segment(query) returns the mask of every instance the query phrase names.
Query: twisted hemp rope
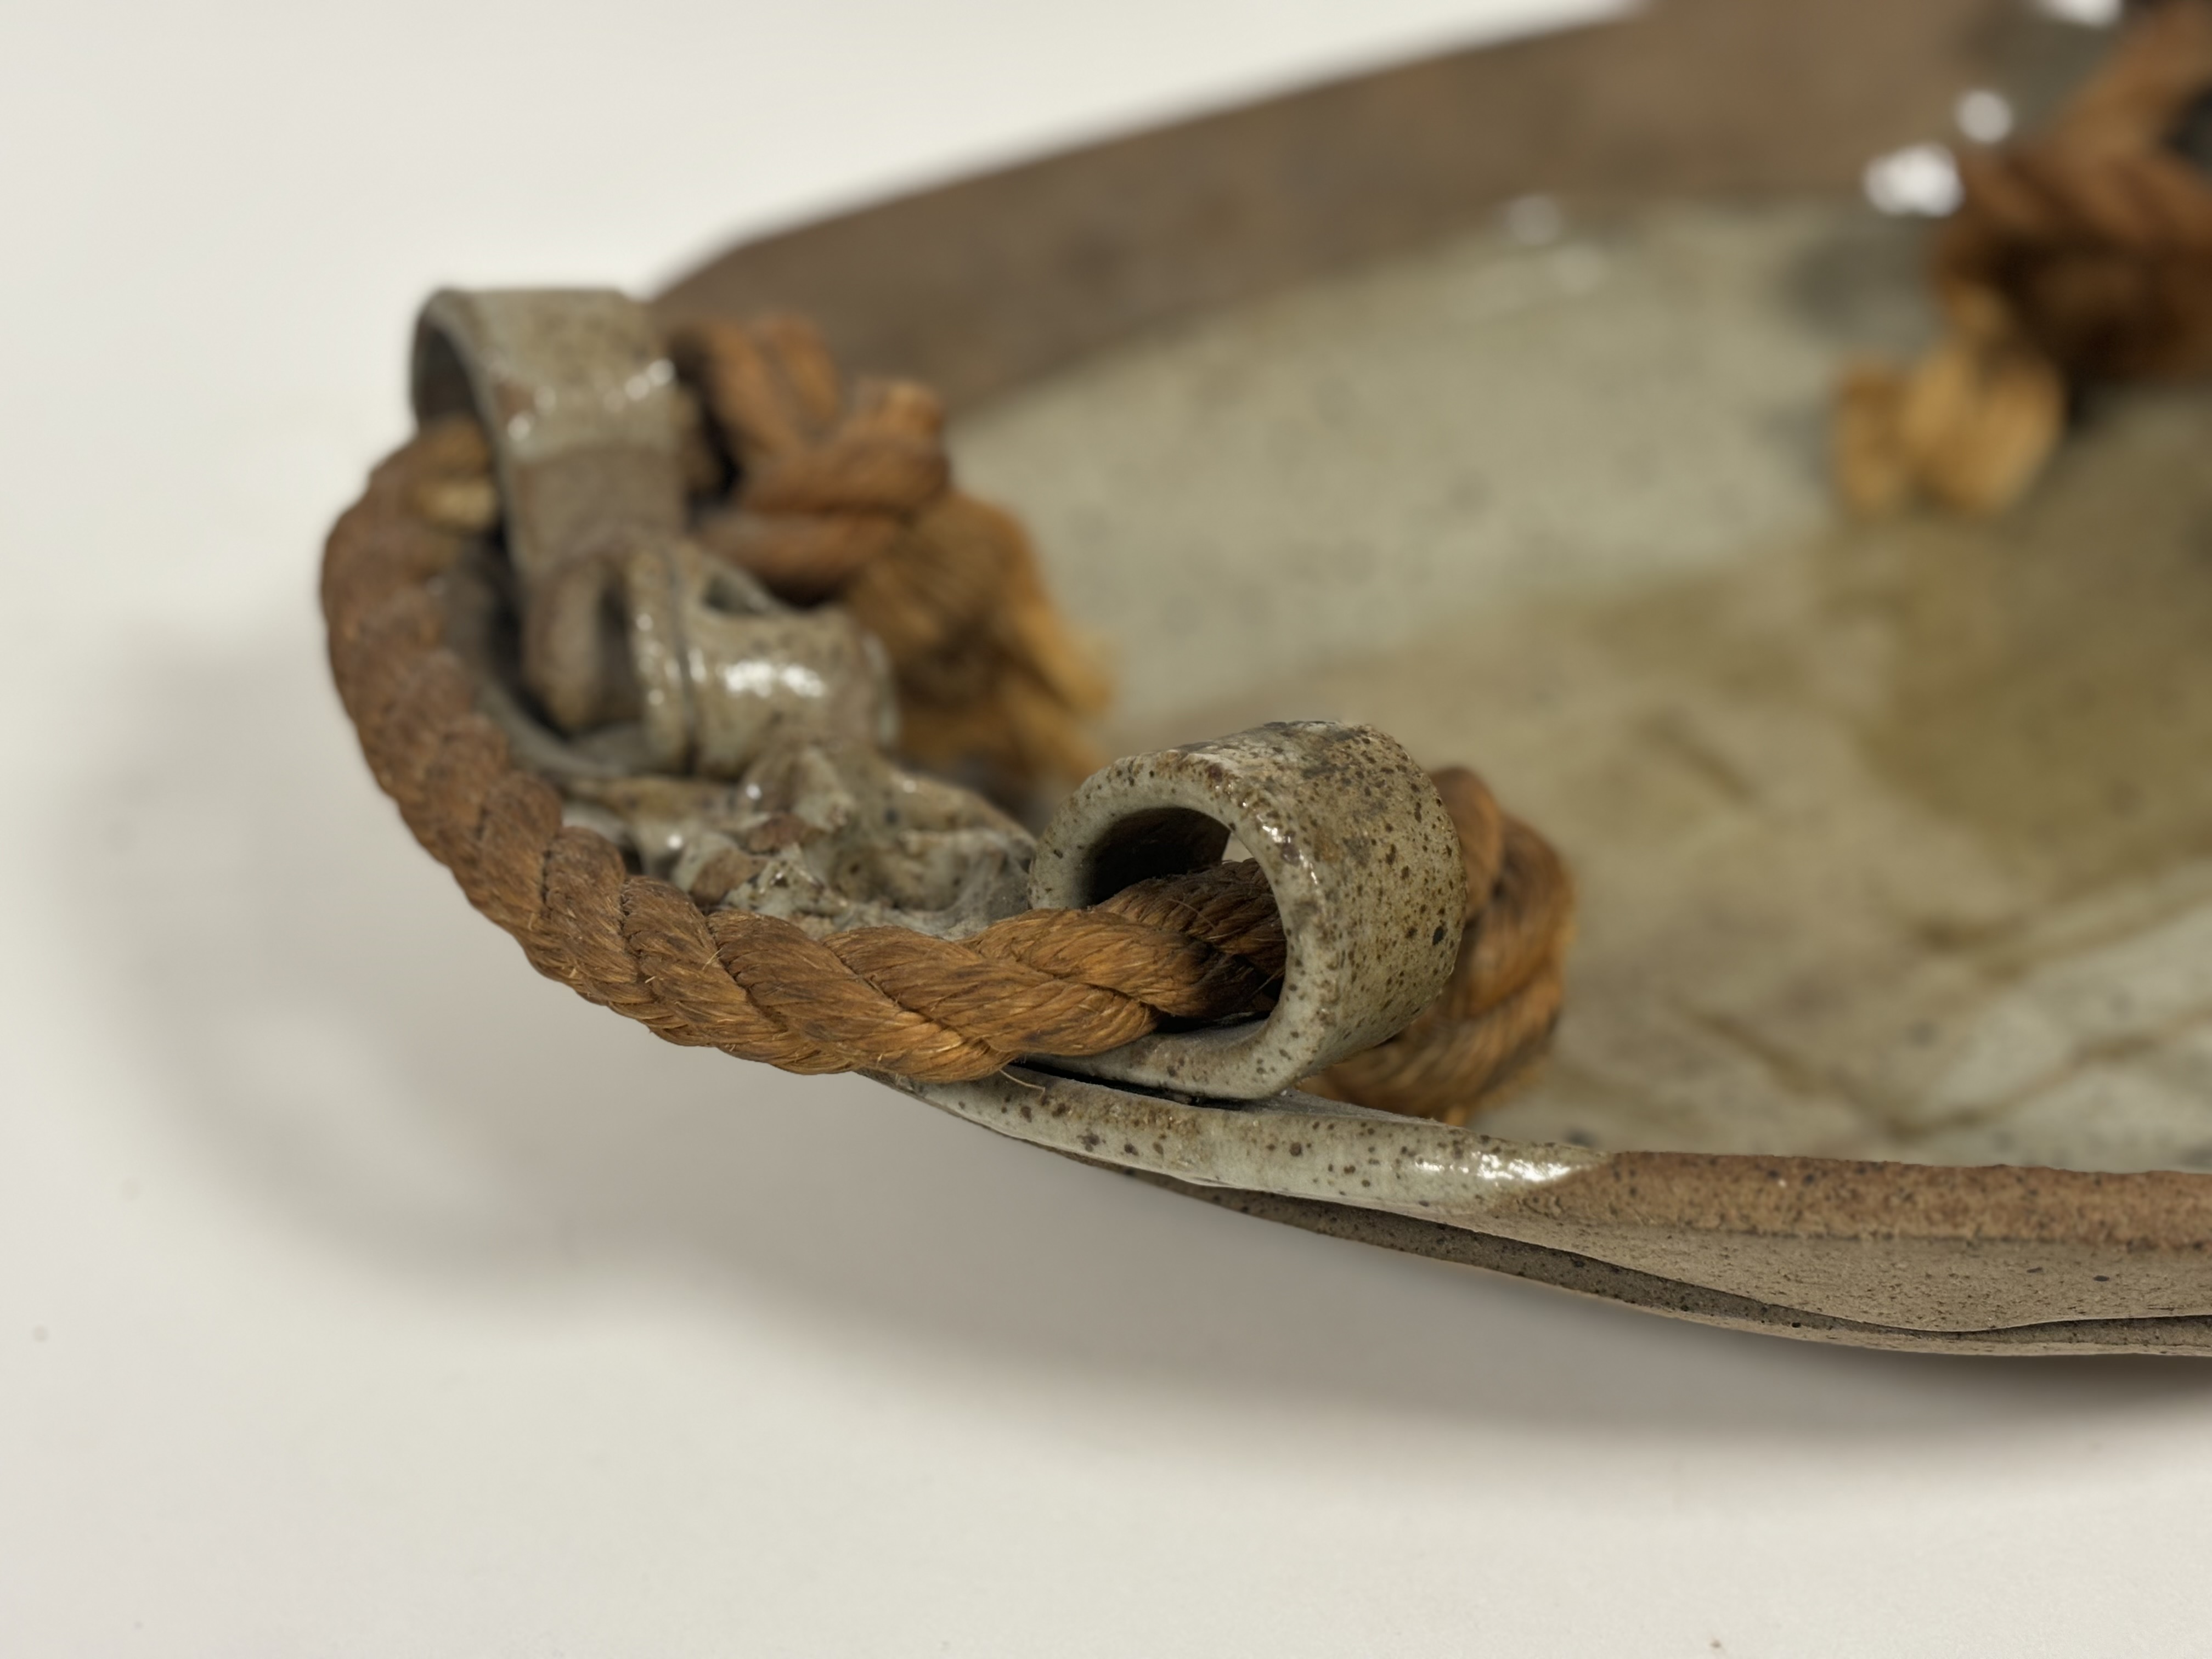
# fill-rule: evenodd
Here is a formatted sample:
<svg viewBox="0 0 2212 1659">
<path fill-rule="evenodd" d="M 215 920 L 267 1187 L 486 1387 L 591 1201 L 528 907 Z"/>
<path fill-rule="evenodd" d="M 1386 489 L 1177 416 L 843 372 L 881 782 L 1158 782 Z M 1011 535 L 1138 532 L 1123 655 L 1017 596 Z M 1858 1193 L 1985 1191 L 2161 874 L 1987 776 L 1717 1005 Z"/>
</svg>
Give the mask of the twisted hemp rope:
<svg viewBox="0 0 2212 1659">
<path fill-rule="evenodd" d="M 980 763 L 993 793 L 1012 799 L 1047 777 L 1073 783 L 1105 762 L 1080 723 L 1105 708 L 1111 686 L 1049 604 L 1026 532 L 1012 516 L 955 489 L 941 441 L 943 407 L 928 388 L 909 382 L 860 380 L 848 398 L 827 347 L 806 319 L 780 314 L 743 324 L 708 323 L 681 332 L 672 352 L 699 393 L 709 433 L 735 471 L 726 504 L 702 515 L 696 534 L 709 551 L 757 574 L 778 596 L 801 605 L 835 599 L 885 646 L 893 666 L 905 750 L 927 768 Z"/>
<path fill-rule="evenodd" d="M 706 911 L 673 884 L 629 872 L 618 847 L 592 830 L 564 824 L 555 787 L 513 764 L 505 735 L 476 708 L 467 670 L 446 642 L 438 583 L 483 526 L 490 460 L 480 430 L 465 419 L 430 424 L 375 471 L 364 496 L 338 520 L 327 544 L 321 588 L 334 678 L 373 771 L 421 843 L 452 871 L 472 904 L 514 937 L 537 969 L 678 1043 L 708 1047 L 805 1073 L 868 1068 L 927 1081 L 975 1079 L 1024 1055 L 1080 1056 L 1121 1045 L 1170 1019 L 1212 1020 L 1261 1011 L 1283 967 L 1284 941 L 1271 894 L 1249 862 L 1141 883 L 1087 910 L 1025 912 L 956 942 L 896 927 L 864 928 L 817 940 L 787 921 L 730 908 Z M 1453 769 L 1437 780 L 1460 830 L 1469 876 L 1469 924 L 1451 985 L 1407 1031 L 1316 1080 L 1339 1097 L 1458 1122 L 1543 1048 L 1560 1004 L 1559 970 L 1573 908 L 1565 867 L 1539 835 L 1502 812 L 1474 774 Z M 757 462 L 741 509 L 766 514 L 805 501 L 805 450 L 782 479 Z M 896 390 L 863 393 L 852 413 L 893 431 L 921 429 Z M 847 444 L 847 464 L 879 465 L 884 446 Z M 909 519 L 871 530 L 878 562 Z M 842 513 L 856 497 L 848 481 L 829 491 Z M 821 533 L 800 526 L 777 531 L 781 538 Z"/>
<path fill-rule="evenodd" d="M 2161 0 L 2137 7 L 2111 55 L 2046 132 L 2028 142 L 1960 155 L 1962 204 L 1937 237 L 1932 275 L 1947 336 L 1911 369 L 1869 362 L 1848 368 L 1838 389 L 1832 460 L 1838 491 L 1853 509 L 1869 516 L 1894 511 L 1918 495 L 1955 511 L 1987 514 L 2009 505 L 2029 488 L 2063 436 L 2070 393 L 2102 380 L 2186 378 L 2212 373 L 2212 181 L 2191 154 L 2212 91 L 2212 0 Z"/>
</svg>

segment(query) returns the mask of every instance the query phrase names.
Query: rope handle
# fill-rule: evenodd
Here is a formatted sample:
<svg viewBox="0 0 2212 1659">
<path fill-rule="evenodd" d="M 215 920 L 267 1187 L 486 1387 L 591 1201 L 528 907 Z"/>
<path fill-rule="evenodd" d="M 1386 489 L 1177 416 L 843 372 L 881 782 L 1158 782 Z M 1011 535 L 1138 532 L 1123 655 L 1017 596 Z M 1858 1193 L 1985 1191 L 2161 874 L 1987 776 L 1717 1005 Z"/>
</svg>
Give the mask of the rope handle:
<svg viewBox="0 0 2212 1659">
<path fill-rule="evenodd" d="M 453 872 L 472 904 L 516 939 L 538 969 L 678 1043 L 709 1047 L 803 1073 L 865 1068 L 932 1081 L 978 1078 L 1022 1055 L 1082 1056 L 1118 1047 L 1171 1020 L 1216 1021 L 1263 1008 L 1282 971 L 1283 933 L 1273 897 L 1250 863 L 1142 882 L 1085 909 L 1024 913 L 957 941 L 896 928 L 865 928 L 817 940 L 791 922 L 734 909 L 704 910 L 678 887 L 628 869 L 622 849 L 592 828 L 563 823 L 563 798 L 550 781 L 514 764 L 506 732 L 476 707 L 477 688 L 447 635 L 441 585 L 479 537 L 491 460 L 481 428 L 465 416 L 434 421 L 380 465 L 328 538 L 321 587 L 334 678 L 374 774 L 420 842 Z M 1449 984 L 1404 1033 L 1314 1079 L 1335 1097 L 1463 1122 L 1482 1098 L 1539 1054 L 1556 1018 L 1571 896 L 1564 868 L 1540 836 L 1504 814 L 1474 775 L 1455 769 L 1436 776 L 1462 844 L 1469 881 L 1468 916 Z"/>
</svg>

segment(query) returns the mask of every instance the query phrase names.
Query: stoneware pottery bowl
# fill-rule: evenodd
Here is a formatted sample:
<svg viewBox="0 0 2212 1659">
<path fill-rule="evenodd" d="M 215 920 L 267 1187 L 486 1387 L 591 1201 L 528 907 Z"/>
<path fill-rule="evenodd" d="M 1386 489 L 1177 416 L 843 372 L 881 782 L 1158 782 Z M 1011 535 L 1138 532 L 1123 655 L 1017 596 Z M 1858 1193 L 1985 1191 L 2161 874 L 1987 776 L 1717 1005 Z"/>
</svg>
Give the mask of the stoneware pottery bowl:
<svg viewBox="0 0 2212 1659">
<path fill-rule="evenodd" d="M 1135 1045 L 1109 1062 L 896 1088 L 989 1129 L 1261 1218 L 1717 1324 L 1859 1346 L 1978 1353 L 2212 1352 L 2212 399 L 2185 389 L 2116 394 L 2081 424 L 2025 503 L 1990 520 L 1919 514 L 1855 525 L 1837 511 L 1823 463 L 1831 388 L 1855 351 L 1912 352 L 1932 333 L 1921 221 L 1872 207 L 1861 181 L 1876 157 L 1953 137 L 1962 96 L 1991 91 L 2030 122 L 2094 62 L 2107 37 L 2008 0 L 1667 0 L 1624 20 L 1388 69 L 933 189 L 731 249 L 652 302 L 664 326 L 794 309 L 816 319 L 841 362 L 937 387 L 963 483 L 1025 520 L 1060 606 L 1111 653 L 1119 688 L 1107 746 L 1139 756 L 1278 720 L 1380 727 L 1426 765 L 1467 763 L 1559 846 L 1581 896 L 1565 1018 L 1542 1072 L 1463 1129 L 1283 1091 L 1237 1102 L 1178 1068 L 1285 1081 L 1255 1043 Z M 1235 830 L 1279 884 L 1302 854 L 1264 853 L 1271 779 L 1309 763 L 1291 750 L 1227 756 L 1244 795 L 1188 775 L 1123 775 L 1115 787 Z M 1039 856 L 1069 854 L 1066 903 L 1126 798 Z M 1288 988 L 1270 1042 L 1298 1018 Z"/>
</svg>

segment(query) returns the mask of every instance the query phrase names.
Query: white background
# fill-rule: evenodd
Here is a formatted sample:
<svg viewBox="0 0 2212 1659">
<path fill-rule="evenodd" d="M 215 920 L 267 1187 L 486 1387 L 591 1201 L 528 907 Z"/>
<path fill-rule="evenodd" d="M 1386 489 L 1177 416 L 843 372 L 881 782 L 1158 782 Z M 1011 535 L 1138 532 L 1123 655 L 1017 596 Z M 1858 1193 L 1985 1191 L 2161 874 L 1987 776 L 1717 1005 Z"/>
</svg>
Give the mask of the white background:
<svg viewBox="0 0 2212 1659">
<path fill-rule="evenodd" d="M 994 0 L 129 7 L 15 2 L 0 12 L 0 496 L 7 880 L 0 975 L 0 1654 L 88 1655 L 2121 1655 L 2212 1652 L 2212 1368 L 2150 1362 L 1946 1361 L 1859 1354 L 1715 1333 L 1259 1224 L 1051 1159 L 851 1080 L 801 1081 L 656 1041 L 536 978 L 409 840 L 363 772 L 323 674 L 311 583 L 323 526 L 403 425 L 402 350 L 412 305 L 438 282 L 660 281 L 723 240 L 982 163 L 1560 13 L 1552 0 L 1120 0 L 1109 6 Z"/>
</svg>

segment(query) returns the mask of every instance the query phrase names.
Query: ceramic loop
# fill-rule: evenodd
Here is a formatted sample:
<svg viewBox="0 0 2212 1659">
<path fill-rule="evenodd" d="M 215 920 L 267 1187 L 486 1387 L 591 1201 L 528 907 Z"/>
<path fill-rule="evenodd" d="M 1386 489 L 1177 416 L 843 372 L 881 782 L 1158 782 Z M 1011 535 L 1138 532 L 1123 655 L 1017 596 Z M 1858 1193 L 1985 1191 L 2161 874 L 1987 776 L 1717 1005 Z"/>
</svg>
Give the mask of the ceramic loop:
<svg viewBox="0 0 2212 1659">
<path fill-rule="evenodd" d="M 579 557 L 599 555 L 611 539 L 681 536 L 686 515 L 676 377 L 649 313 L 640 303 L 613 289 L 443 290 L 428 299 L 418 318 L 412 362 L 412 397 L 418 421 L 473 412 L 483 422 L 499 478 L 509 557 L 526 583 L 539 584 Z"/>
<path fill-rule="evenodd" d="M 708 560 L 690 539 L 678 377 L 647 309 L 613 289 L 443 290 L 431 296 L 419 316 L 413 354 L 412 396 L 419 421 L 468 412 L 483 422 L 495 467 L 507 558 L 520 585 L 521 677 L 553 723 L 571 735 L 625 721 L 638 727 L 645 759 L 659 770 L 732 778 L 787 738 L 878 746 L 896 736 L 896 712 L 882 652 L 840 606 L 794 613 L 742 571 Z"/>
<path fill-rule="evenodd" d="M 1288 951 L 1279 1000 L 1267 1018 L 1186 1032 L 1157 1033 L 1100 1055 L 1052 1063 L 1088 1075 L 1218 1098 L 1261 1099 L 1398 1032 L 1443 989 L 1455 966 L 1468 896 L 1458 833 L 1429 778 L 1396 740 L 1370 726 L 1300 721 L 1267 725 L 1226 738 L 1117 761 L 1085 781 L 1056 813 L 1037 844 L 1030 898 L 1040 908 L 1092 905 L 1138 880 L 1200 868 L 1219 859 L 1232 836 L 1259 864 L 1279 904 Z"/>
</svg>

